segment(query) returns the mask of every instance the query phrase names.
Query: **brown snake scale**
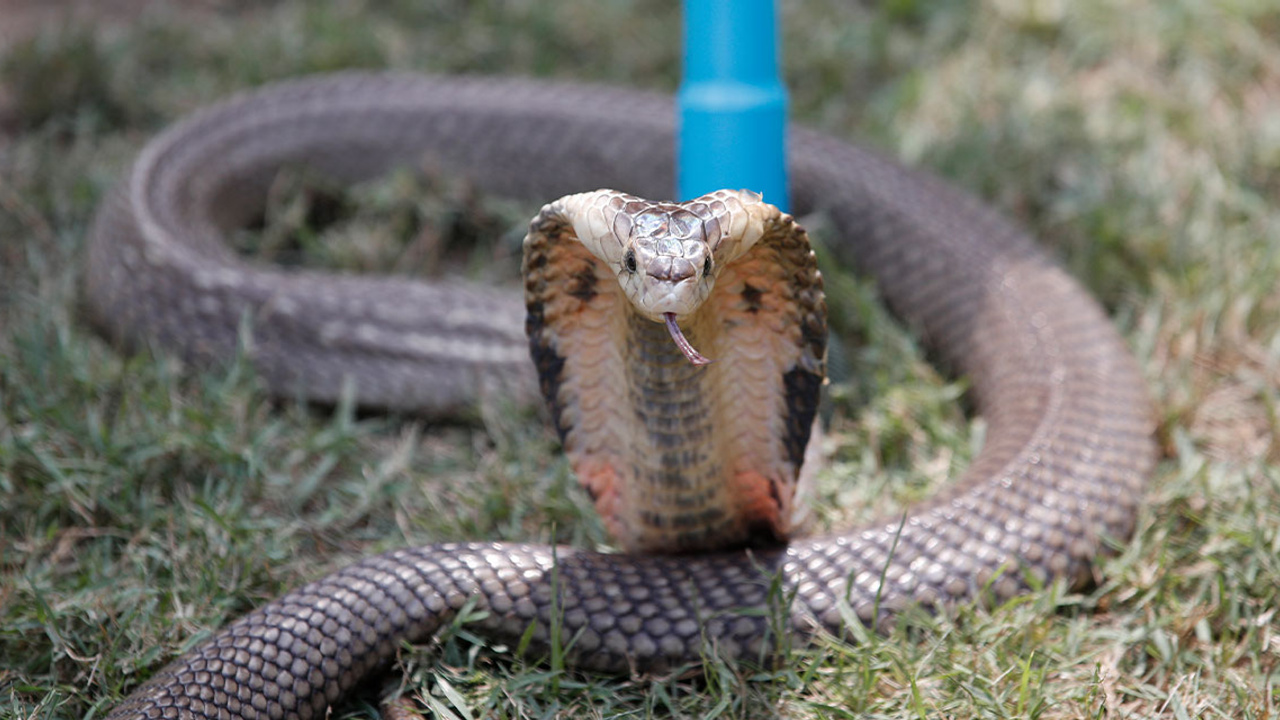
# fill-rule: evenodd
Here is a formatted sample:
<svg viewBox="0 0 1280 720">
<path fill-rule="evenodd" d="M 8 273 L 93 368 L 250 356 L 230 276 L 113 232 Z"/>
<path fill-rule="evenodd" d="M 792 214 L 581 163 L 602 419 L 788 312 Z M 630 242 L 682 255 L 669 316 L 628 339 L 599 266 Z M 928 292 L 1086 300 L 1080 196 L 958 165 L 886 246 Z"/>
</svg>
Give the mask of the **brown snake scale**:
<svg viewBox="0 0 1280 720">
<path fill-rule="evenodd" d="M 403 641 L 427 640 L 470 600 L 488 616 L 469 628 L 513 647 L 533 622 L 535 649 L 545 650 L 556 626 L 574 664 L 609 671 L 658 669 L 697 661 L 707 653 L 750 659 L 766 657 L 779 624 L 800 637 L 821 629 L 846 637 L 846 617 L 870 623 L 915 602 L 931 607 L 975 597 L 986 587 L 1002 599 L 1025 589 L 1027 578 L 1084 580 L 1105 539 L 1128 537 L 1154 457 L 1153 423 L 1142 376 L 1100 308 L 1020 230 L 971 198 L 933 179 L 835 139 L 797 128 L 789 137 L 794 212 L 823 212 L 836 231 L 835 258 L 872 275 L 886 301 L 954 370 L 970 377 L 972 399 L 988 425 L 985 447 L 945 493 L 897 517 L 837 535 L 797 540 L 776 551 L 678 557 L 614 555 L 547 547 L 482 543 L 425 546 L 369 558 L 299 589 L 234 623 L 156 674 L 109 717 L 318 717 L 360 678 L 389 661 Z M 196 361 L 233 354 L 244 317 L 253 321 L 252 361 L 275 393 L 333 401 L 349 377 L 362 403 L 447 413 L 495 392 L 530 398 L 537 391 L 518 296 L 487 289 L 265 269 L 242 262 L 223 243 L 225 232 L 259 212 L 272 174 L 280 165 L 301 163 L 348 182 L 409 162 L 463 175 L 486 191 L 544 199 L 597 187 L 615 187 L 647 197 L 670 196 L 673 150 L 672 105 L 667 98 L 623 90 L 515 80 L 441 79 L 392 74 L 347 74 L 280 84 L 201 111 L 152 141 L 101 212 L 91 232 L 86 294 L 97 323 L 126 344 L 155 343 Z"/>
</svg>

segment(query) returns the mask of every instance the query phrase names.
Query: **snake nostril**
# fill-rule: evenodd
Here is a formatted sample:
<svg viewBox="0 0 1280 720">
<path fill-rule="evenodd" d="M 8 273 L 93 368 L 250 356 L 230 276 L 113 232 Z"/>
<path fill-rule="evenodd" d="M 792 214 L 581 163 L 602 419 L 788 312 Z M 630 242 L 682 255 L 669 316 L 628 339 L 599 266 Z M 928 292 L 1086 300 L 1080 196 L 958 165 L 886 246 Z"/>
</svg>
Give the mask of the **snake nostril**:
<svg viewBox="0 0 1280 720">
<path fill-rule="evenodd" d="M 670 282 L 679 282 L 694 277 L 696 273 L 696 267 L 690 262 L 682 258 L 667 258 L 656 258 L 650 262 L 647 268 L 647 273 L 655 279 Z"/>
</svg>

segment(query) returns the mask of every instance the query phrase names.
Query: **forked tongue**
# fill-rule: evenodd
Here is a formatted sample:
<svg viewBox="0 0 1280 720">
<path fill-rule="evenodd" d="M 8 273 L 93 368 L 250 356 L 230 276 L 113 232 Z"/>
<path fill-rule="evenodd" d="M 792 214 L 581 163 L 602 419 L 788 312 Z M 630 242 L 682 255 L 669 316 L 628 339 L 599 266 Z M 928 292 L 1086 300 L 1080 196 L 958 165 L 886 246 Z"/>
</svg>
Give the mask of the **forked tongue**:
<svg viewBox="0 0 1280 720">
<path fill-rule="evenodd" d="M 667 312 L 663 314 L 667 329 L 677 346 L 693 366 L 703 366 L 714 362 L 700 354 L 690 343 L 682 332 L 677 323 L 675 313 Z"/>
</svg>

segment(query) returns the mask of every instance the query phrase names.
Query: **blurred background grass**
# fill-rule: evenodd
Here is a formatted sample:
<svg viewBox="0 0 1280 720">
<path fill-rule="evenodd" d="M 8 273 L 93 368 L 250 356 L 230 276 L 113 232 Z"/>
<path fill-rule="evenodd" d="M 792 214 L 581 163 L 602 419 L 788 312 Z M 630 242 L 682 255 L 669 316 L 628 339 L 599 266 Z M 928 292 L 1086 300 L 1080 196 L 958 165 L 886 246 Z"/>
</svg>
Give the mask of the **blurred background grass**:
<svg viewBox="0 0 1280 720">
<path fill-rule="evenodd" d="M 887 0 L 878 3 L 796 0 L 784 4 L 786 71 L 797 119 L 937 171 L 1023 222 L 1105 303 L 1143 365 L 1159 408 L 1163 459 L 1135 540 L 1100 568 L 1100 587 L 1081 596 L 1051 590 L 994 610 L 968 609 L 853 647 L 796 648 L 775 671 L 713 665 L 704 677 L 599 678 L 489 653 L 462 628 L 435 647 L 406 651 L 401 675 L 440 717 L 1277 717 L 1280 644 L 1275 614 L 1280 573 L 1280 45 L 1280 8 L 1269 0 L 1080 0 Z M 369 553 L 414 542 L 482 538 L 602 544 L 604 537 L 557 456 L 555 439 L 533 418 L 486 417 L 474 425 L 429 426 L 414 420 L 320 411 L 264 399 L 247 366 L 194 373 L 159 355 L 121 356 L 88 331 L 76 303 L 86 226 L 97 202 L 145 141 L 168 122 L 231 92 L 279 78 L 356 67 L 568 77 L 672 91 L 678 80 L 677 4 L 652 0 L 295 2 L 0 1 L 0 717 L 96 717 L 174 654 L 289 587 Z M 956 409 L 963 382 L 939 377 L 858 281 L 831 272 L 851 375 L 833 388 L 831 468 L 820 481 L 822 523 L 835 528 L 920 496 L 963 464 L 982 432 Z M 458 252 L 453 243 L 497 237 L 469 262 L 476 269 L 504 259 L 529 206 L 478 196 L 458 182 L 394 178 L 346 193 L 284 189 L 267 230 L 244 245 L 266 259 L 425 274 Z M 343 222 L 312 231 L 315 203 L 338 202 Z M 375 706 L 357 700 L 341 712 L 377 713 Z"/>
</svg>

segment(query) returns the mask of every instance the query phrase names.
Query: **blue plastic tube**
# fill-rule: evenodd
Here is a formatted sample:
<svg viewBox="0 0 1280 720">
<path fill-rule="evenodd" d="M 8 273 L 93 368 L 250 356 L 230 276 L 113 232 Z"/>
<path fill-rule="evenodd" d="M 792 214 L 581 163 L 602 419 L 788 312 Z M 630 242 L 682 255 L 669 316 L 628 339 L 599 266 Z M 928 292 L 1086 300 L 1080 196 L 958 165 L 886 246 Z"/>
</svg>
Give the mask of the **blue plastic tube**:
<svg viewBox="0 0 1280 720">
<path fill-rule="evenodd" d="M 787 95 L 780 76 L 776 0 L 685 0 L 684 35 L 684 80 L 678 95 L 678 195 L 685 200 L 722 188 L 753 190 L 786 212 L 788 205 L 785 138 Z"/>
</svg>

